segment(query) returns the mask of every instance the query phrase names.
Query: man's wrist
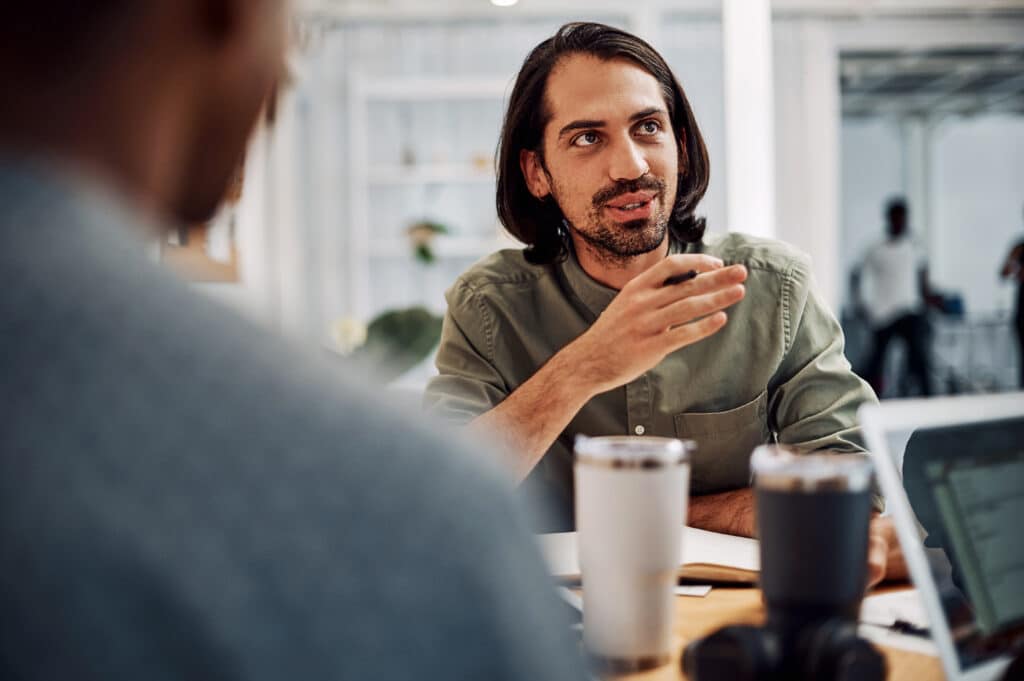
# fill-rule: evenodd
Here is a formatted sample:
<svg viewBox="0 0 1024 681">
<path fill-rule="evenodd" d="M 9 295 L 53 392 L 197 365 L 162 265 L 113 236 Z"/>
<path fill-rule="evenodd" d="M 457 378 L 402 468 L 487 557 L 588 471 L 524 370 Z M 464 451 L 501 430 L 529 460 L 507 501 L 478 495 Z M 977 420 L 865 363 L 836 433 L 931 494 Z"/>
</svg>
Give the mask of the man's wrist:
<svg viewBox="0 0 1024 681">
<path fill-rule="evenodd" d="M 580 408 L 591 399 L 605 390 L 596 378 L 594 370 L 591 365 L 591 360 L 584 344 L 586 342 L 582 336 L 554 355 L 549 363 L 552 372 L 554 387 L 569 391 L 563 396 L 571 400 L 578 399 Z"/>
<path fill-rule="evenodd" d="M 746 488 L 700 496 L 690 496 L 690 510 L 688 524 L 695 527 L 721 533 L 751 537 L 756 535 L 756 516 L 752 488 Z"/>
</svg>

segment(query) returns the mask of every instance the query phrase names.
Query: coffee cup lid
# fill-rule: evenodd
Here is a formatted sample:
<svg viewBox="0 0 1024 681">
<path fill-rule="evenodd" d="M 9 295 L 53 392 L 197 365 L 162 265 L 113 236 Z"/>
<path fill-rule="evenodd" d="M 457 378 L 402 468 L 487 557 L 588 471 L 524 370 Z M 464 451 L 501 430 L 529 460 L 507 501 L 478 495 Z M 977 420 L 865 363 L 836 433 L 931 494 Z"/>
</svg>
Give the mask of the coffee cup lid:
<svg viewBox="0 0 1024 681">
<path fill-rule="evenodd" d="M 869 489 L 873 479 L 873 466 L 867 455 L 859 453 L 841 453 L 827 450 L 803 453 L 789 447 L 778 445 L 764 445 L 755 449 L 751 458 L 751 469 L 755 486 L 764 489 L 805 492 L 824 491 L 842 491 L 857 492 Z"/>
<path fill-rule="evenodd" d="M 649 436 L 613 436 L 591 437 L 577 434 L 574 447 L 577 462 L 589 465 L 595 465 L 613 468 L 658 468 L 689 463 L 691 453 L 697 447 L 693 441 Z"/>
</svg>

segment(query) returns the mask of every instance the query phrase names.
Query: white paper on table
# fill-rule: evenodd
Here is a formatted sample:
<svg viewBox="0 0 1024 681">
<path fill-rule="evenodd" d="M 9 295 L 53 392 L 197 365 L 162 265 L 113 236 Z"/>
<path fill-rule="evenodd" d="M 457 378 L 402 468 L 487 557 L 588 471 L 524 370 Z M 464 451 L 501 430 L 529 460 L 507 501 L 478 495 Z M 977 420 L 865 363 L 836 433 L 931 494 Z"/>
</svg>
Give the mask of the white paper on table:
<svg viewBox="0 0 1024 681">
<path fill-rule="evenodd" d="M 859 628 L 860 635 L 877 644 L 932 656 L 938 656 L 938 650 L 931 638 L 902 633 L 885 627 L 901 620 L 922 628 L 929 628 L 929 621 L 917 590 L 912 588 L 868 597 L 863 600 L 860 615 L 861 626 Z"/>
<path fill-rule="evenodd" d="M 674 593 L 679 596 L 704 597 L 713 589 L 710 585 L 680 585 L 675 587 Z"/>
</svg>

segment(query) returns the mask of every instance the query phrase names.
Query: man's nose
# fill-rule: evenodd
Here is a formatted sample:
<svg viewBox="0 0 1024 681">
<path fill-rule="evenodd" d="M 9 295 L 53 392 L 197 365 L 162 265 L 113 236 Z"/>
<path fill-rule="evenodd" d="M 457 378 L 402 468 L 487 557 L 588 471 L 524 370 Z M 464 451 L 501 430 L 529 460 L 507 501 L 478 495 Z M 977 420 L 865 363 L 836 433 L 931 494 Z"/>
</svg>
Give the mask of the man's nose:
<svg viewBox="0 0 1024 681">
<path fill-rule="evenodd" d="M 637 179 L 648 173 L 650 168 L 642 151 L 631 137 L 621 141 L 612 148 L 609 171 L 610 180 L 618 181 L 628 181 Z"/>
</svg>

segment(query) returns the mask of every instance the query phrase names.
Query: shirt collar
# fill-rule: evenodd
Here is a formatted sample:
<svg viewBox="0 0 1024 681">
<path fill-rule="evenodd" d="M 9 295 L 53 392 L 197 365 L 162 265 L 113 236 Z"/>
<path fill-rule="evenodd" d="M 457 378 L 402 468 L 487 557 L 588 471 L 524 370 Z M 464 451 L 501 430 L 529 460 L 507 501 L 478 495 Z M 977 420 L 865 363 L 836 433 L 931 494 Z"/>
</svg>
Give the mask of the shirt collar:
<svg viewBox="0 0 1024 681">
<path fill-rule="evenodd" d="M 579 263 L 571 238 L 566 238 L 568 254 L 566 258 L 558 264 L 560 272 L 570 291 L 596 319 L 617 295 L 619 291 L 604 285 L 590 277 Z M 673 236 L 670 230 L 669 235 L 669 255 L 686 252 L 687 244 L 681 242 Z"/>
<path fill-rule="evenodd" d="M 91 216 L 94 224 L 119 233 L 118 242 L 144 252 L 152 245 L 152 240 L 165 234 L 170 225 L 140 208 L 135 201 L 86 168 L 55 156 L 13 152 L 0 148 L 0 196 L 5 200 L 0 202 L 7 207 L 35 201 L 34 197 L 46 197 L 34 203 L 54 214 L 57 207 L 69 206 L 82 215 Z M 17 211 L 7 210 L 8 215 Z"/>
</svg>

